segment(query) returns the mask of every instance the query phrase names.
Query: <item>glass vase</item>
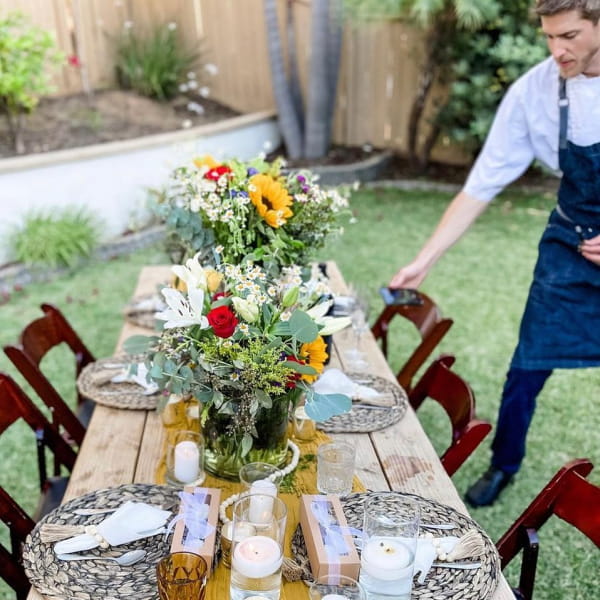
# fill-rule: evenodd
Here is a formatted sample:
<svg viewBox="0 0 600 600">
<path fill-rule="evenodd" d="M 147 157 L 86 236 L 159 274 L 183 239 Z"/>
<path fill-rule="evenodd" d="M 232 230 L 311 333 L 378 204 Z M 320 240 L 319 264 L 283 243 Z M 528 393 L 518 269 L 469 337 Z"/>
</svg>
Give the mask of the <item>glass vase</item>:
<svg viewBox="0 0 600 600">
<path fill-rule="evenodd" d="M 237 436 L 232 434 L 232 416 L 218 413 L 214 406 L 209 408 L 207 418 L 202 426 L 202 430 L 205 442 L 205 452 L 204 456 L 205 470 L 212 474 L 226 479 L 237 480 L 240 467 L 246 463 L 255 462 L 262 462 L 274 465 L 278 467 L 285 465 L 287 457 L 288 425 L 290 405 L 291 399 L 287 396 L 273 399 L 273 406 L 268 409 L 260 408 L 257 414 L 255 422 L 257 437 L 253 437 L 253 444 L 250 450 L 246 455 L 242 456 L 242 435 Z"/>
</svg>

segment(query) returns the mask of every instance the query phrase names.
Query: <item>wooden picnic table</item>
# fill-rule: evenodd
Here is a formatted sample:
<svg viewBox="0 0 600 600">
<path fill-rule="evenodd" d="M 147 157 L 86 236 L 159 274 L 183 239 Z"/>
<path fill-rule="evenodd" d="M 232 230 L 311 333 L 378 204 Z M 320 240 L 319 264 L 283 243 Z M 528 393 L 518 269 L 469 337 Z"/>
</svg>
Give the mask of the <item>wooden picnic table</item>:
<svg viewBox="0 0 600 600">
<path fill-rule="evenodd" d="M 69 500 L 98 489 L 132 483 L 154 483 L 164 435 L 160 415 L 155 411 L 118 409 L 97 405 L 78 456 L 64 500 Z M 356 474 L 367 489 L 379 491 L 393 490 L 416 494 L 445 504 L 467 515 L 467 510 L 451 480 L 444 470 L 434 449 L 410 406 L 403 418 L 397 423 L 385 429 L 367 434 L 329 434 L 333 437 L 350 440 L 356 447 Z M 155 293 L 157 284 L 171 280 L 170 266 L 148 266 L 142 268 L 134 297 Z M 366 333 L 361 340 L 361 350 L 368 353 L 369 373 L 394 380 L 394 376 L 373 337 Z M 331 364 L 344 368 L 344 349 L 352 347 L 355 342 L 352 330 L 348 329 L 334 335 L 334 348 Z M 326 266 L 332 289 L 339 294 L 347 293 L 347 287 L 336 264 L 330 261 Z M 149 331 L 125 322 L 116 346 L 116 351 L 120 350 L 125 339 L 136 334 L 148 335 Z M 492 600 L 515 600 L 502 574 Z M 281 600 L 305 600 L 307 593 L 288 592 L 284 584 Z M 43 600 L 43 596 L 32 589 L 27 600 Z M 207 600 L 212 596 L 209 589 Z"/>
</svg>

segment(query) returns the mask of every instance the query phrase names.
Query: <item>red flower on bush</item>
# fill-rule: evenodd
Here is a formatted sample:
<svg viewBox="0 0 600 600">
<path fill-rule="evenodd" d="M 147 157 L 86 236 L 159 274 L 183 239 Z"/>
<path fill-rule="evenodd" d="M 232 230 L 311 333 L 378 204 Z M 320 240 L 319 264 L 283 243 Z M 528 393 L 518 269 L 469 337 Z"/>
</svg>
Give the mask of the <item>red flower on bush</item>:
<svg viewBox="0 0 600 600">
<path fill-rule="evenodd" d="M 221 306 L 211 310 L 207 315 L 207 318 L 216 336 L 223 338 L 227 338 L 232 335 L 238 322 L 238 320 L 232 310 L 227 306 Z"/>
<path fill-rule="evenodd" d="M 217 181 L 222 175 L 231 173 L 232 171 L 230 167 L 223 165 L 212 168 L 206 173 L 204 177 L 211 180 Z"/>
</svg>

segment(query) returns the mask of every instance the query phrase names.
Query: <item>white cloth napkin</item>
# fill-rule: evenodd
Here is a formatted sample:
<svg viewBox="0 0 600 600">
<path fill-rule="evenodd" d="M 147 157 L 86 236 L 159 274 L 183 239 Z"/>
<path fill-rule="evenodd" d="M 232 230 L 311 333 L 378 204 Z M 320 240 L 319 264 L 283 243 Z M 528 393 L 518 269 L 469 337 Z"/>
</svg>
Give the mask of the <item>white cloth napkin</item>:
<svg viewBox="0 0 600 600">
<path fill-rule="evenodd" d="M 144 388 L 143 395 L 151 395 L 156 393 L 159 389 L 157 384 L 152 381 L 147 381 L 146 377 L 148 372 L 148 370 L 144 363 L 137 363 L 137 373 L 131 373 L 129 369 L 124 370 L 113 376 L 110 380 L 113 383 L 122 383 L 124 382 L 136 384 Z"/>
<path fill-rule="evenodd" d="M 165 523 L 172 515 L 170 511 L 163 510 L 149 504 L 127 501 L 99 524 L 95 526 L 98 534 L 112 547 L 159 534 L 165 531 Z M 99 547 L 101 540 L 90 534 L 80 534 L 54 544 L 54 550 L 56 554 L 71 553 Z"/>
<path fill-rule="evenodd" d="M 348 396 L 354 401 L 358 401 L 377 406 L 393 406 L 393 398 L 388 394 L 383 394 L 372 388 L 358 383 L 354 381 L 337 368 L 330 368 L 325 371 L 313 385 L 314 391 L 320 394 L 332 394 L 336 393 Z"/>
</svg>

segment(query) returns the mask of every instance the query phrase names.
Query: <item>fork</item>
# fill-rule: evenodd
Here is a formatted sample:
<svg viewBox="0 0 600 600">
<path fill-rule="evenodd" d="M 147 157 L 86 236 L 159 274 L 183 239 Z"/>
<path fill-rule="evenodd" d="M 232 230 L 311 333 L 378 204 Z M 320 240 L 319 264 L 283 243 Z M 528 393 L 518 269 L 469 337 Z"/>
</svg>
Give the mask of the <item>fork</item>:
<svg viewBox="0 0 600 600">
<path fill-rule="evenodd" d="M 114 508 L 90 508 L 76 509 L 72 511 L 74 515 L 83 516 L 89 516 L 107 514 L 115 512 L 121 507 L 116 507 Z M 164 505 L 155 505 L 156 508 L 163 510 L 167 510 L 171 511 L 177 505 L 177 501 L 173 501 Z"/>
</svg>

